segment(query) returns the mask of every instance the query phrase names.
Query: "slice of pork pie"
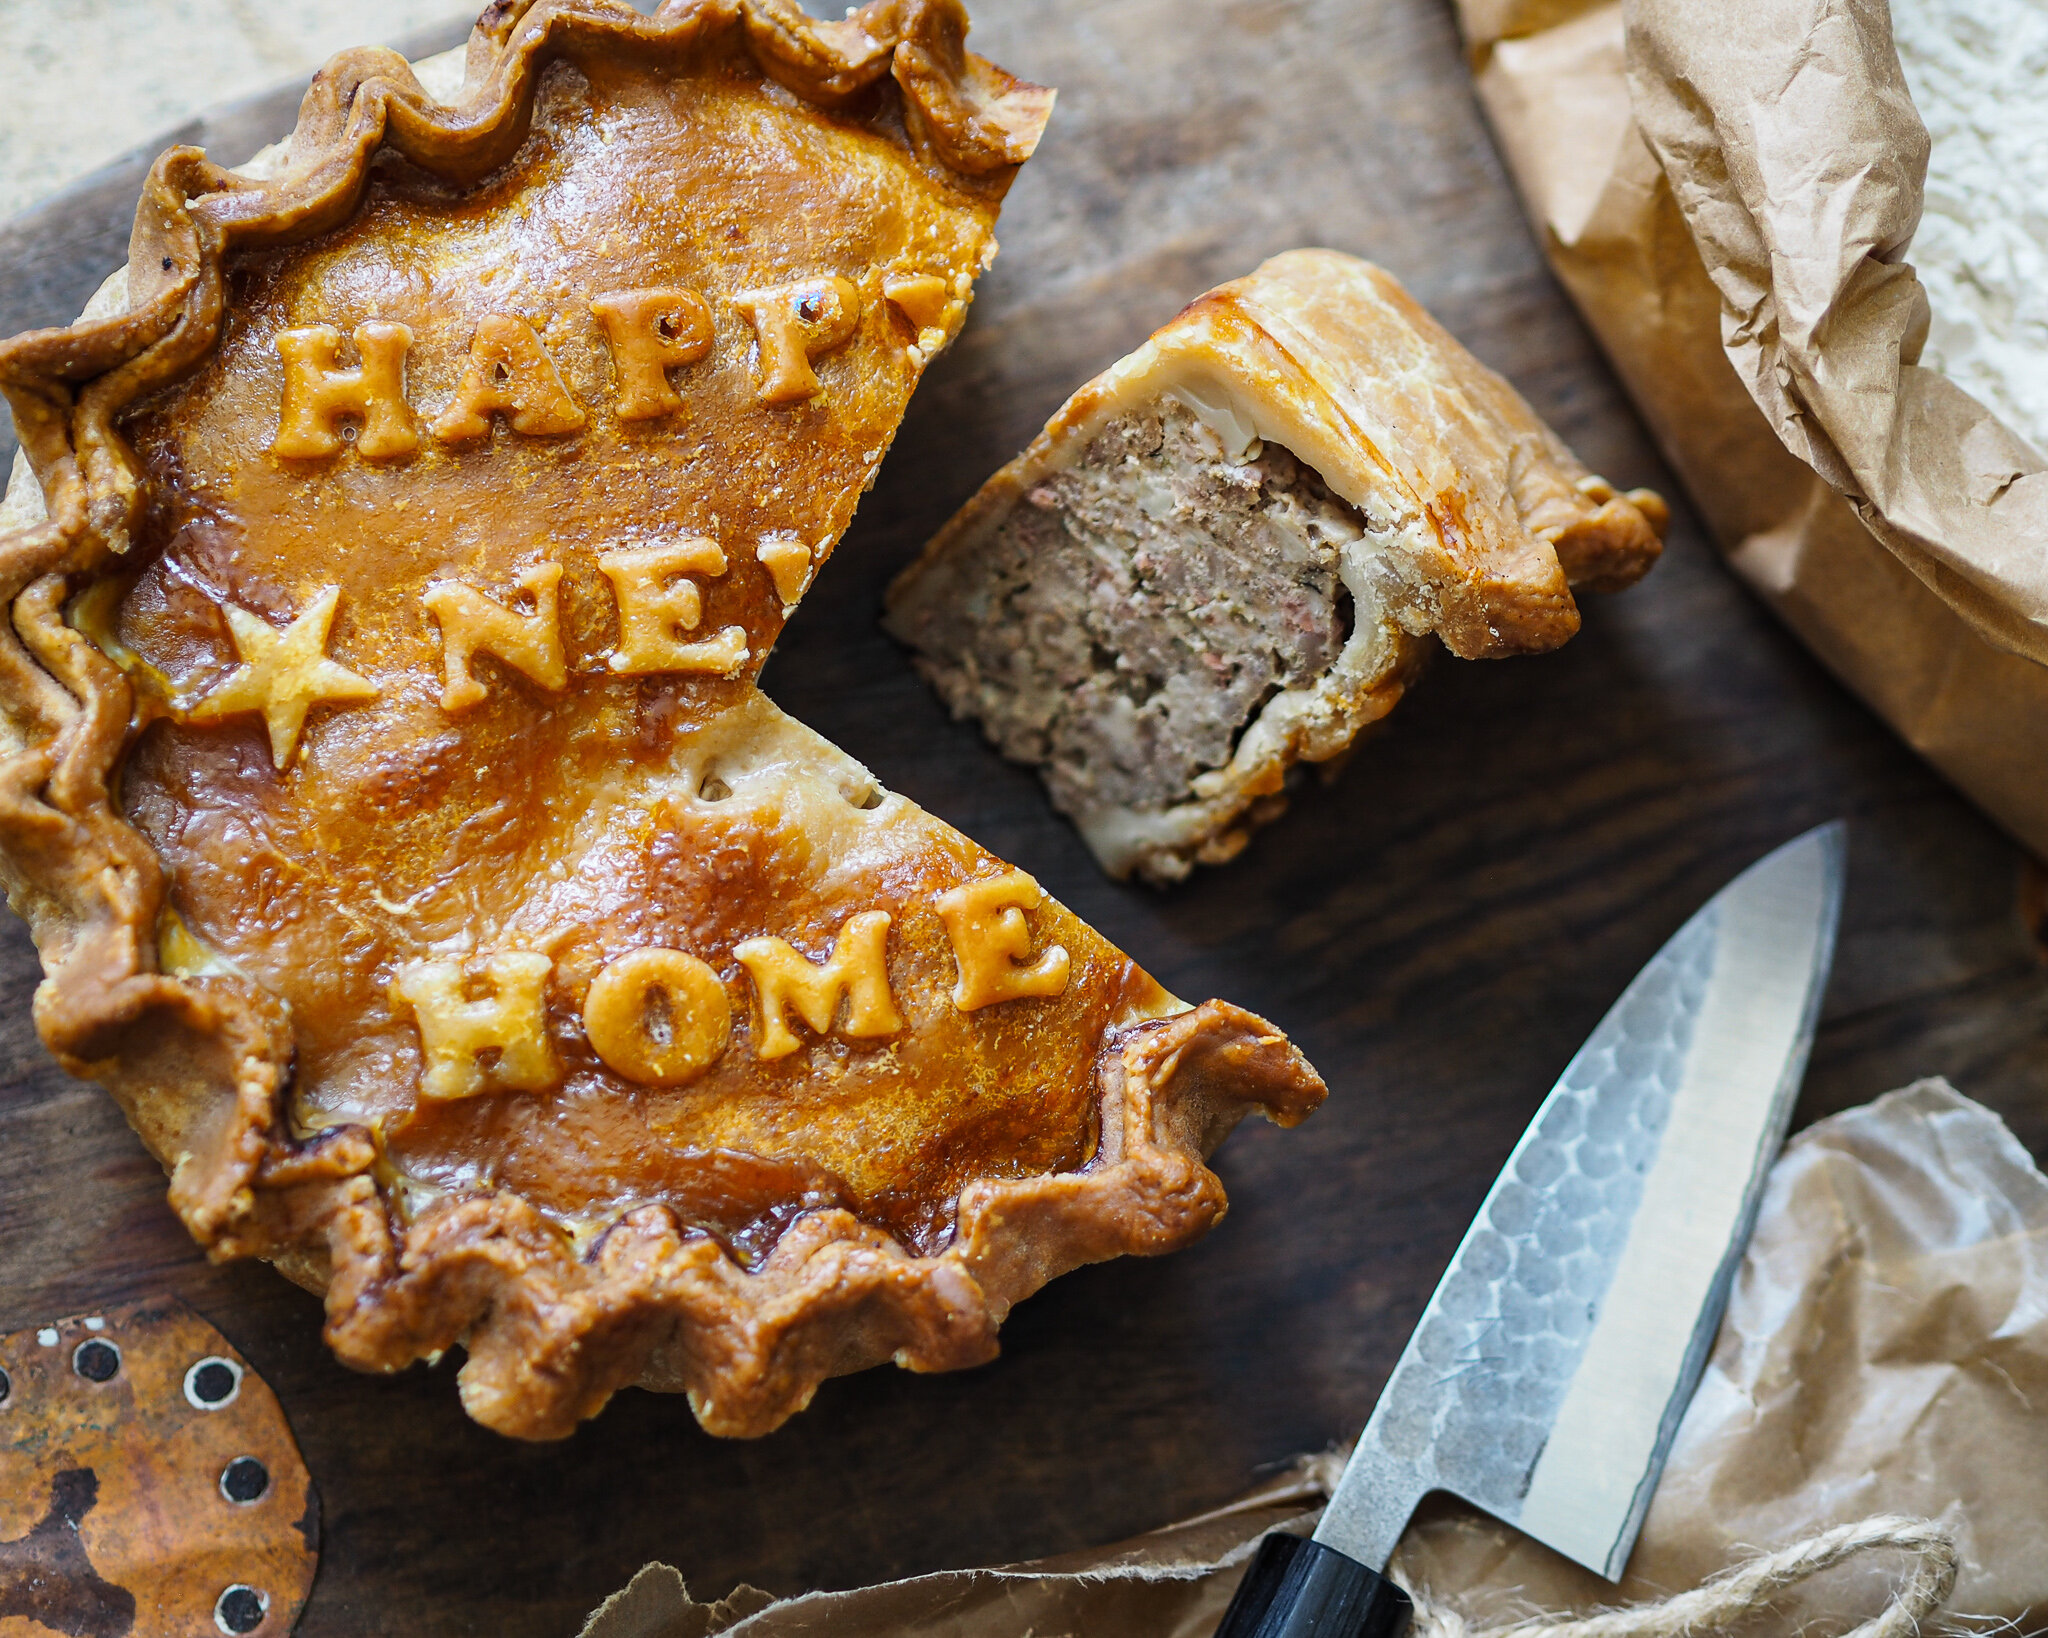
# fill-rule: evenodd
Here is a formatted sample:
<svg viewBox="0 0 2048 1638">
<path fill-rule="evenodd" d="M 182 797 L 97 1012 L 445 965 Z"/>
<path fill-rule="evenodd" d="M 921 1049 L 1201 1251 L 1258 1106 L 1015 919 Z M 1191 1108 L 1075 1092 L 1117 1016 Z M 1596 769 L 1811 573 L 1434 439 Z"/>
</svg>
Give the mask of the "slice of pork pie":
<svg viewBox="0 0 2048 1638">
<path fill-rule="evenodd" d="M 1277 1031 L 1224 1003 L 1182 1004 L 1022 874 L 876 782 L 755 690 L 758 666 L 843 530 L 931 356 L 957 333 L 1005 189 L 1034 144 L 1051 98 L 966 52 L 955 0 L 882 0 L 840 23 L 814 24 L 787 0 L 682 0 L 645 19 L 619 0 L 498 1 L 479 22 L 454 85 L 374 50 L 340 56 L 315 81 L 290 144 L 244 175 L 180 148 L 158 161 L 140 207 L 127 278 L 80 324 L 0 344 L 0 369 L 31 465 L 1 540 L 1 856 L 46 963 L 36 1021 L 61 1062 L 108 1085 L 171 1176 L 171 1202 L 214 1256 L 263 1255 L 326 1295 L 330 1344 L 350 1364 L 383 1371 L 463 1345 L 462 1400 L 479 1421 L 517 1436 L 561 1436 L 627 1383 L 682 1389 L 712 1431 L 757 1435 L 803 1406 L 823 1377 L 889 1359 L 922 1371 L 984 1361 L 1010 1305 L 1077 1263 L 1185 1244 L 1225 1209 L 1203 1155 L 1250 1108 L 1291 1124 L 1324 1089 Z"/>
<path fill-rule="evenodd" d="M 1432 635 L 1464 659 L 1533 653 L 1563 644 L 1579 627 L 1573 588 L 1618 589 L 1640 577 L 1657 557 L 1667 509 L 1647 490 L 1623 496 L 1584 467 L 1505 381 L 1479 363 L 1380 269 L 1330 250 L 1290 252 L 1199 298 L 1132 354 L 1075 393 L 1025 452 L 990 479 L 892 588 L 888 622 L 956 715 L 976 717 L 1003 754 L 1035 766 L 1109 873 L 1169 881 L 1236 855 L 1257 825 L 1278 816 L 1290 768 L 1335 757 L 1398 702 Z"/>
</svg>

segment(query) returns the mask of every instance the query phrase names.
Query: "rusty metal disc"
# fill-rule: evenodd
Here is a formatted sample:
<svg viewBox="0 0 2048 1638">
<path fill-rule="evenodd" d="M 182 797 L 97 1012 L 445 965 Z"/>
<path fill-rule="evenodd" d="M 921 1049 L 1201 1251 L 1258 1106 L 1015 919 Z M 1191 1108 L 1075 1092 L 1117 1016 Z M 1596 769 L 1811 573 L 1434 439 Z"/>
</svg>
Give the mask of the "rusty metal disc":
<svg viewBox="0 0 2048 1638">
<path fill-rule="evenodd" d="M 290 1632 L 315 1577 L 319 1532 L 318 1499 L 275 1395 L 217 1331 L 176 1300 L 158 1301 L 55 1322 L 0 1339 L 0 1638 L 208 1638 L 281 1638 Z"/>
</svg>

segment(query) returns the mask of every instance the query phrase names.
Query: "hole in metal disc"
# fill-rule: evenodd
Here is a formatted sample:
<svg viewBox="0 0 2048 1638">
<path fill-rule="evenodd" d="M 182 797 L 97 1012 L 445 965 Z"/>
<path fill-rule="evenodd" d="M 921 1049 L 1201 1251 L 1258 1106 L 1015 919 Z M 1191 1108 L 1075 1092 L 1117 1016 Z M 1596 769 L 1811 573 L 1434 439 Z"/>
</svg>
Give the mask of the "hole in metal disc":
<svg viewBox="0 0 2048 1638">
<path fill-rule="evenodd" d="M 94 1338 L 81 1343 L 73 1353 L 73 1368 L 78 1376 L 96 1383 L 103 1383 L 112 1379 L 120 1371 L 121 1355 L 117 1345 L 102 1339 Z"/>
<path fill-rule="evenodd" d="M 266 1594 L 245 1584 L 235 1584 L 225 1589 L 218 1598 L 214 1610 L 215 1622 L 220 1631 L 235 1638 L 254 1632 L 262 1623 L 267 1613 L 268 1599 Z"/>
<path fill-rule="evenodd" d="M 3 1407 L 10 1402 L 12 1390 L 11 1378 L 4 1369 L 0 1369 L 0 1407 Z"/>
<path fill-rule="evenodd" d="M 199 1361 L 189 1368 L 184 1379 L 184 1391 L 188 1402 L 198 1409 L 213 1410 L 225 1407 L 237 1397 L 242 1377 L 242 1368 L 232 1361 L 218 1356 L 210 1356 Z"/>
<path fill-rule="evenodd" d="M 238 1504 L 250 1504 L 260 1499 L 269 1489 L 270 1477 L 265 1464 L 255 1457 L 243 1456 L 233 1460 L 223 1470 L 219 1482 L 220 1491 L 228 1501 Z"/>
</svg>

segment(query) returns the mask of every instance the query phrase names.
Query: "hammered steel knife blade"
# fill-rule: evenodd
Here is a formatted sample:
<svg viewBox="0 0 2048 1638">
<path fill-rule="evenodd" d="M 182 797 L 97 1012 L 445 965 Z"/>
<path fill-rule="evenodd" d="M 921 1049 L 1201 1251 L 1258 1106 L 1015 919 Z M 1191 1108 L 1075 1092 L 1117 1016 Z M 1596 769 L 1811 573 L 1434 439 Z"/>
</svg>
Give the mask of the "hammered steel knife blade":
<svg viewBox="0 0 2048 1638">
<path fill-rule="evenodd" d="M 1611 1580 L 1620 1577 L 1713 1339 L 1804 1070 L 1834 949 L 1846 854 L 1840 822 L 1810 831 L 1750 867 L 1700 910 L 1639 973 L 1564 1071 L 1494 1182 L 1392 1373 L 1312 1539 L 1269 1535 L 1249 1568 L 1216 1638 L 1393 1638 L 1408 1621 L 1409 1600 L 1379 1573 L 1424 1494 L 1449 1491 Z"/>
</svg>

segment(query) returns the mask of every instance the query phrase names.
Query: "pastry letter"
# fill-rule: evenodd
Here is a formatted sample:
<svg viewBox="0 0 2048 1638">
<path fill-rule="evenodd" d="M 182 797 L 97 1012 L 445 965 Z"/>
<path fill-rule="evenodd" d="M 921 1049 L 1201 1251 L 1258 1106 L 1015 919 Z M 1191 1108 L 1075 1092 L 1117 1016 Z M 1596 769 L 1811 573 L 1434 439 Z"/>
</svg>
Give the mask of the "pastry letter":
<svg viewBox="0 0 2048 1638">
<path fill-rule="evenodd" d="M 891 274 L 884 279 L 884 295 L 889 302 L 901 310 L 919 332 L 941 327 L 953 300 L 948 280 L 932 274 Z"/>
<path fill-rule="evenodd" d="M 1049 945 L 1037 961 L 1024 966 L 1031 952 L 1031 935 L 1023 911 L 1039 906 L 1043 894 L 1034 879 L 1022 871 L 1012 870 L 1000 876 L 967 883 L 940 896 L 935 903 L 948 932 L 958 967 L 958 980 L 952 992 L 953 1005 L 962 1012 L 1014 999 L 1057 996 L 1066 989 L 1070 972 L 1069 954 L 1062 945 Z"/>
<path fill-rule="evenodd" d="M 809 578 L 812 559 L 811 550 L 794 534 L 781 533 L 760 539 L 756 548 L 757 560 L 768 570 L 780 601 L 786 610 L 792 608 L 799 599 Z"/>
<path fill-rule="evenodd" d="M 600 294 L 589 306 L 604 328 L 612 350 L 619 391 L 617 414 L 621 420 L 652 419 L 681 409 L 682 399 L 667 378 L 667 369 L 698 362 L 710 351 L 714 337 L 710 311 L 701 297 L 687 288 L 662 287 Z"/>
<path fill-rule="evenodd" d="M 264 715 L 275 768 L 284 770 L 296 750 L 308 712 L 316 705 L 362 701 L 378 695 L 377 685 L 325 656 L 325 646 L 339 600 L 339 587 L 327 587 L 281 633 L 257 615 L 230 603 L 222 606 L 241 665 L 185 713 L 190 722 L 209 723 L 252 711 Z"/>
<path fill-rule="evenodd" d="M 567 672 L 559 625 L 558 596 L 562 567 L 551 563 L 528 568 L 519 575 L 519 586 L 534 599 L 535 611 L 531 616 L 520 614 L 455 581 L 432 580 L 420 598 L 439 625 L 443 639 L 445 680 L 441 703 L 445 712 L 456 713 L 484 699 L 486 688 L 471 672 L 470 663 L 477 652 L 489 652 L 548 689 L 559 691 L 567 687 Z"/>
<path fill-rule="evenodd" d="M 401 969 L 392 983 L 393 1010 L 409 1007 L 415 1015 L 426 1065 L 421 1092 L 423 1099 L 437 1102 L 467 1098 L 488 1090 L 541 1091 L 556 1085 L 561 1076 L 546 1030 L 542 992 L 553 963 L 545 954 L 504 950 L 492 956 L 484 968 L 495 994 L 485 999 L 465 1000 L 462 965 L 451 960 L 415 962 Z M 478 1059 L 485 1051 L 496 1051 L 497 1061 L 487 1069 Z"/>
<path fill-rule="evenodd" d="M 799 1043 L 784 1014 L 791 1007 L 816 1034 L 831 1033 L 842 996 L 848 1001 L 845 1023 L 837 1033 L 854 1038 L 888 1036 L 907 1027 L 893 1002 L 886 967 L 886 938 L 891 919 L 887 912 L 871 911 L 854 915 L 841 927 L 829 961 L 816 966 L 780 937 L 754 937 L 735 946 L 734 955 L 748 969 L 757 990 L 760 1015 L 756 1052 L 760 1059 L 780 1058 L 797 1050 Z"/>
<path fill-rule="evenodd" d="M 370 321 L 357 327 L 352 335 L 362 363 L 353 371 L 338 365 L 340 334 L 332 325 L 282 330 L 275 339 L 285 370 L 279 429 L 270 450 L 283 458 L 332 456 L 344 446 L 335 422 L 348 416 L 363 422 L 354 446 L 361 456 L 377 461 L 412 453 L 419 441 L 405 396 L 404 369 L 413 333 L 403 324 Z"/>
<path fill-rule="evenodd" d="M 452 400 L 433 424 L 434 438 L 445 443 L 472 442 L 490 436 L 490 415 L 503 412 L 516 433 L 553 436 L 583 428 L 588 418 L 568 390 L 538 334 L 523 320 L 491 313 L 478 322 L 463 379 Z"/>
<path fill-rule="evenodd" d="M 591 984 L 583 1008 L 584 1028 L 593 1048 L 609 1068 L 630 1082 L 661 1086 L 678 1086 L 696 1078 L 725 1050 L 730 1035 L 731 1011 L 726 991 L 716 972 L 700 958 L 672 948 L 651 947 L 635 950 L 608 964 Z"/>
<path fill-rule="evenodd" d="M 693 582 L 679 577 L 691 574 L 724 575 L 728 561 L 715 540 L 693 537 L 670 545 L 612 551 L 599 556 L 598 565 L 613 583 L 618 604 L 620 636 L 609 663 L 615 672 L 638 675 L 666 672 L 707 672 L 730 675 L 750 657 L 744 627 L 724 626 L 714 638 L 694 642 L 682 641 L 677 632 L 695 629 L 702 615 L 702 594 Z"/>
<path fill-rule="evenodd" d="M 808 360 L 844 343 L 853 335 L 861 311 L 859 290 L 849 280 L 835 275 L 791 282 L 740 293 L 733 298 L 735 306 L 749 317 L 755 330 L 759 353 L 759 397 L 763 403 L 778 404 L 806 401 L 817 394 L 821 386 Z"/>
</svg>

